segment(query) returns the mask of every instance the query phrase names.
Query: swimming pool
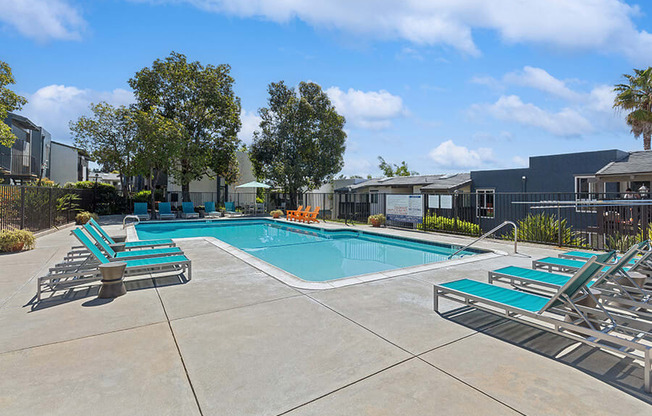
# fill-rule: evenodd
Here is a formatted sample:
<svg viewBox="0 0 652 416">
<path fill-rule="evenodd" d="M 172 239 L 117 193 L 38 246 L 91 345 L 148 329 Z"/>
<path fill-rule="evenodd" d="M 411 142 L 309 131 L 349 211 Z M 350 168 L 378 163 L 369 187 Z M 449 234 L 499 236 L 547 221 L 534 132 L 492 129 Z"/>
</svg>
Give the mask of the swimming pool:
<svg viewBox="0 0 652 416">
<path fill-rule="evenodd" d="M 322 282 L 354 276 L 446 261 L 448 257 L 461 247 L 454 245 L 393 237 L 358 230 L 330 230 L 262 219 L 241 219 L 243 220 L 187 221 L 142 223 L 135 226 L 139 239 L 179 238 L 198 237 L 213 237 L 306 281 L 313 282 Z M 468 249 L 455 256 L 457 258 L 486 252 L 482 250 Z"/>
</svg>

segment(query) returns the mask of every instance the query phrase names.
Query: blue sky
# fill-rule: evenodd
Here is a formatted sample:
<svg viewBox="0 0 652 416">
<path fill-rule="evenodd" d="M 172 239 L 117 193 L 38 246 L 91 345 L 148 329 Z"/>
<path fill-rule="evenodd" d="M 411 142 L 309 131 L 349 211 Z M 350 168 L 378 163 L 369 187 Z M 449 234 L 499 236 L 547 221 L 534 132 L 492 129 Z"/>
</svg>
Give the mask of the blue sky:
<svg viewBox="0 0 652 416">
<path fill-rule="evenodd" d="M 652 65 L 652 3 L 611 0 L 493 0 L 422 1 L 362 0 L 332 0 L 321 2 L 294 0 L 134 0 L 130 1 L 0 0 L 0 58 L 11 65 L 17 82 L 13 88 L 30 100 L 21 113 L 49 130 L 57 141 L 71 143 L 67 122 L 87 113 L 89 103 L 104 100 L 114 104 L 127 104 L 134 100 L 126 81 L 137 71 L 174 50 L 205 64 L 230 64 L 243 109 L 241 139 L 248 144 L 258 123 L 257 110 L 266 104 L 268 83 L 283 80 L 292 86 L 307 80 L 320 84 L 347 120 L 347 147 L 343 174 L 379 175 L 377 156 L 395 163 L 405 160 L 411 169 L 423 174 L 525 166 L 529 156 L 604 149 L 641 150 L 643 142 L 631 136 L 622 116 L 614 111 L 612 85 L 621 81 L 621 74 Z"/>
</svg>

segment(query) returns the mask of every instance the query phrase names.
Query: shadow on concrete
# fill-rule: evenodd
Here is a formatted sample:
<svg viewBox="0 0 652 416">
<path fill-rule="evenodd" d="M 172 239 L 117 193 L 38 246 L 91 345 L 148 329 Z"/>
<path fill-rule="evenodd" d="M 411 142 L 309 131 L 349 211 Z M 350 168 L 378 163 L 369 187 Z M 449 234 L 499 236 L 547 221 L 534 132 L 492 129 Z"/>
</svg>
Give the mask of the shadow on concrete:
<svg viewBox="0 0 652 416">
<path fill-rule="evenodd" d="M 113 302 L 114 298 L 94 298 L 94 299 L 87 301 L 82 304 L 83 307 L 93 307 L 100 306 Z"/>
<path fill-rule="evenodd" d="M 97 297 L 101 285 L 100 281 L 95 281 L 92 285 L 71 288 L 52 293 L 50 297 L 45 297 L 39 302 L 35 296 L 22 307 L 30 307 L 30 313 L 46 309 L 63 304 L 81 300 L 90 297 Z M 129 292 L 175 285 L 186 284 L 189 280 L 184 273 L 176 275 L 166 275 L 136 279 L 125 280 L 125 286 L 127 290 L 127 297 Z M 82 306 L 87 307 L 92 307 L 101 306 L 108 303 L 113 299 L 96 299 L 83 302 Z"/>
<path fill-rule="evenodd" d="M 573 367 L 602 381 L 646 403 L 652 404 L 652 394 L 644 393 L 644 367 L 630 358 L 622 358 L 599 349 L 537 328 L 483 311 L 467 307 L 463 307 L 441 314 L 445 318 L 469 328 Z"/>
<path fill-rule="evenodd" d="M 121 225 L 126 214 L 116 214 L 114 215 L 107 215 L 101 216 L 98 222 L 101 225 L 117 225 L 115 224 Z"/>
</svg>

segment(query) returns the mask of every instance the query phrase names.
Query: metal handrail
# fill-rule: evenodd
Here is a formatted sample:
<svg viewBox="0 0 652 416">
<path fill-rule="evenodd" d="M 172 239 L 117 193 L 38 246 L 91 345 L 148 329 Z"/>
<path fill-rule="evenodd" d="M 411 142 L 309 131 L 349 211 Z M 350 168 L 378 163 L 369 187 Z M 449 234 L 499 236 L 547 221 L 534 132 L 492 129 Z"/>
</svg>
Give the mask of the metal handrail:
<svg viewBox="0 0 652 416">
<path fill-rule="evenodd" d="M 450 259 L 459 253 L 463 251 L 472 245 L 482 240 L 493 233 L 501 228 L 506 225 L 512 225 L 514 228 L 514 254 L 517 254 L 517 242 L 518 230 L 517 226 L 514 222 L 510 221 L 505 221 L 484 234 L 465 246 L 461 248 L 454 253 L 447 257 Z"/>
<path fill-rule="evenodd" d="M 126 215 L 123 219 L 123 229 L 126 228 L 126 220 L 129 219 L 135 219 L 136 221 L 135 223 L 131 223 L 131 224 L 138 225 L 140 222 L 140 218 L 136 215 Z"/>
</svg>

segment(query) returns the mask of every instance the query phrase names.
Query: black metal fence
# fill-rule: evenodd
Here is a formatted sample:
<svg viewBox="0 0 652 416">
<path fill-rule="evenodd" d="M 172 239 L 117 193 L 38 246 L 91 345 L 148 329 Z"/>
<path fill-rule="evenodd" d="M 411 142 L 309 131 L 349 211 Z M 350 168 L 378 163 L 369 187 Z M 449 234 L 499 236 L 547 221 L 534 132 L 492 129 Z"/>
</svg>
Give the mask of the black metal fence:
<svg viewBox="0 0 652 416">
<path fill-rule="evenodd" d="M 21 229 L 37 231 L 46 229 L 73 221 L 80 210 L 92 210 L 95 200 L 92 190 L 29 186 L 0 185 L 0 230 Z"/>
<path fill-rule="evenodd" d="M 618 249 L 627 248 L 634 242 L 652 238 L 652 201 L 648 195 L 636 195 L 596 193 L 498 193 L 491 191 L 480 191 L 472 193 L 457 193 L 449 195 L 422 195 L 422 217 L 416 222 L 386 221 L 389 226 L 478 236 L 505 221 L 517 222 L 519 230 L 519 240 L 563 246 L 598 249 Z M 337 193 L 333 196 L 335 209 L 333 217 L 349 221 L 366 222 L 369 215 L 380 214 L 387 215 L 387 196 L 392 194 L 371 193 L 359 194 Z M 511 238 L 513 231 L 508 227 L 496 233 L 496 238 Z"/>
<path fill-rule="evenodd" d="M 634 195 L 598 193 L 504 193 L 489 191 L 479 191 L 472 193 L 459 193 L 443 195 L 420 195 L 421 213 L 416 222 L 397 221 L 390 216 L 387 222 L 388 226 L 478 236 L 505 221 L 517 222 L 520 240 L 562 246 L 599 249 L 623 249 L 637 241 L 652 239 L 652 199 L 647 195 Z M 103 199 L 95 189 L 77 189 L 25 186 L 0 185 L 0 230 L 16 228 L 37 231 L 71 221 L 79 210 L 100 212 L 103 208 Z M 377 193 L 306 193 L 293 196 L 275 192 L 248 190 L 228 194 L 226 200 L 234 203 L 236 209 L 246 214 L 262 215 L 276 209 L 287 210 L 298 206 L 320 208 L 318 219 L 366 223 L 369 215 L 382 214 L 388 216 L 387 197 L 395 194 Z M 197 208 L 212 200 L 218 206 L 224 206 L 224 195 L 207 192 L 191 192 L 191 199 Z M 180 194 L 169 193 L 166 198 L 175 206 L 181 204 Z M 506 228 L 495 234 L 496 238 L 510 238 L 513 230 Z M 111 213 L 120 205 L 130 211 L 131 205 L 114 204 Z"/>
</svg>

